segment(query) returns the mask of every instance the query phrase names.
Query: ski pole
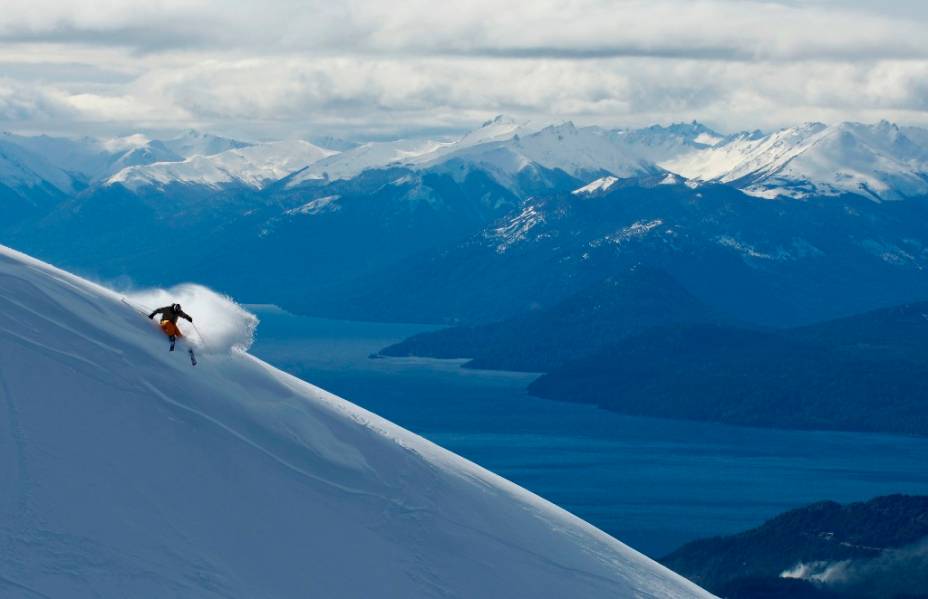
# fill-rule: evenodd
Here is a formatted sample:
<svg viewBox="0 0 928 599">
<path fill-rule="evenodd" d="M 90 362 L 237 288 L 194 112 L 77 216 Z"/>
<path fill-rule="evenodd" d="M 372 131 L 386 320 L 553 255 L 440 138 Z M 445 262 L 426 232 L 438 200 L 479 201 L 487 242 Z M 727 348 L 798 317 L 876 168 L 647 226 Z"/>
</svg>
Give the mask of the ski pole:
<svg viewBox="0 0 928 599">
<path fill-rule="evenodd" d="M 191 322 L 191 323 L 204 346 L 204 350 L 208 345 L 208 344 L 205 338 L 195 323 Z"/>
<path fill-rule="evenodd" d="M 148 317 L 148 313 L 138 306 L 131 303 L 123 297 L 121 299 L 122 303 L 123 303 L 136 311 L 144 316 Z"/>
</svg>

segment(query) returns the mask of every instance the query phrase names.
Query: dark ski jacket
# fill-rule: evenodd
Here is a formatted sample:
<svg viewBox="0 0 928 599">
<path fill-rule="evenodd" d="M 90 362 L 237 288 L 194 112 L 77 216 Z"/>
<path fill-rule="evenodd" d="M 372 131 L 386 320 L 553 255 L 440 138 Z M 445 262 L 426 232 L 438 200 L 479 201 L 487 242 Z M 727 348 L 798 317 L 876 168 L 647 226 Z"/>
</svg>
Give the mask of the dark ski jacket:
<svg viewBox="0 0 928 599">
<path fill-rule="evenodd" d="M 193 323 L 193 318 L 181 310 L 175 308 L 176 304 L 171 304 L 173 305 L 155 309 L 149 316 L 150 319 L 161 312 L 162 316 L 162 320 L 168 320 L 173 323 L 176 323 L 179 317 L 185 318 L 185 319 Z"/>
</svg>

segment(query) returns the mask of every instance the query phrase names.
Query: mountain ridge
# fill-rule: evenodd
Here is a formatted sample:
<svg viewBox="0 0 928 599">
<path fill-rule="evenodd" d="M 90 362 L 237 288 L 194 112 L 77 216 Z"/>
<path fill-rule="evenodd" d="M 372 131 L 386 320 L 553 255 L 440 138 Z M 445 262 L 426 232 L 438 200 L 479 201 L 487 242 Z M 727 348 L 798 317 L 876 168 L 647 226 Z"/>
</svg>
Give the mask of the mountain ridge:
<svg viewBox="0 0 928 599">
<path fill-rule="evenodd" d="M 587 178 L 587 183 L 601 176 L 631 177 L 668 171 L 694 181 L 727 183 L 761 198 L 784 196 L 798 199 L 854 193 L 878 201 L 928 195 L 928 129 L 901 127 L 886 121 L 870 125 L 848 122 L 831 125 L 808 123 L 767 133 L 757 131 L 722 134 L 697 122 L 619 129 L 575 125 L 570 121 L 530 123 L 500 116 L 459 137 L 435 140 L 414 138 L 356 145 L 334 142 L 338 149 L 322 150 L 313 155 L 292 145 L 293 161 L 279 155 L 276 168 L 267 169 L 261 179 L 267 183 L 286 178 L 290 188 L 316 181 L 357 177 L 363 170 L 403 167 L 415 170 L 477 168 L 489 170 L 504 185 L 529 164 Z M 88 139 L 81 141 L 7 136 L 24 147 L 41 148 L 68 168 L 82 168 L 89 181 L 105 176 L 112 181 L 164 184 L 171 180 L 215 186 L 217 173 L 196 173 L 197 169 L 151 166 L 159 162 L 182 162 L 190 158 L 246 150 L 254 144 L 191 130 L 163 141 L 137 135 L 105 141 Z M 226 165 L 224 181 L 241 180 L 256 185 L 248 160 Z M 100 153 L 118 157 L 101 160 Z M 71 150 L 55 150 L 56 143 Z M 201 159 L 200 168 L 210 170 Z"/>
<path fill-rule="evenodd" d="M 690 543 L 660 560 L 723 596 L 736 598 L 761 597 L 772 599 L 799 597 L 845 599 L 861 599 L 917 596 L 926 583 L 924 551 L 918 543 L 928 537 L 928 496 L 890 495 L 844 505 L 829 501 L 812 504 L 776 516 L 759 527 L 734 535 L 701 540 Z"/>
</svg>

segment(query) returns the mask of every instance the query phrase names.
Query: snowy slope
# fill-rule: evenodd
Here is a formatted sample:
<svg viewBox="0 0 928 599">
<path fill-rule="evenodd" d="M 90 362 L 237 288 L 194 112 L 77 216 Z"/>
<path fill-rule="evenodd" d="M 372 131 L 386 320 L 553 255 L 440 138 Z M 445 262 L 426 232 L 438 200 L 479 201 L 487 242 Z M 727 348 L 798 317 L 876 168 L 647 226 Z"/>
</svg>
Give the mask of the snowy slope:
<svg viewBox="0 0 928 599">
<path fill-rule="evenodd" d="M 619 180 L 619 179 L 613 176 L 607 176 L 595 180 L 588 184 L 573 191 L 572 195 L 593 195 L 606 192 L 614 186 Z"/>
<path fill-rule="evenodd" d="M 433 168 L 448 164 L 456 171 L 462 164 L 494 173 L 501 182 L 508 183 L 514 175 L 533 164 L 551 168 L 560 168 L 572 174 L 590 170 L 615 169 L 627 175 L 638 171 L 640 160 L 633 156 L 606 130 L 592 127 L 579 130 L 571 123 L 544 126 L 536 123 L 520 122 L 504 116 L 499 116 L 453 141 L 414 139 L 366 144 L 314 164 L 288 181 L 291 187 L 312 179 L 349 179 L 368 169 L 399 166 L 417 169 Z"/>
<path fill-rule="evenodd" d="M 426 139 L 412 139 L 387 142 L 370 142 L 318 161 L 289 179 L 286 185 L 293 187 L 310 180 L 328 179 L 332 180 L 353 178 L 365 170 L 396 165 L 406 165 L 412 163 L 416 157 L 430 154 L 450 143 Z"/>
<path fill-rule="evenodd" d="M 31 136 L 25 136 L 3 133 L 0 139 L 16 145 L 36 155 L 40 156 L 48 163 L 64 171 L 81 175 L 86 179 L 90 179 L 105 170 L 115 159 L 112 152 L 108 150 L 96 139 L 85 137 L 75 139 L 54 137 L 45 135 Z"/>
<path fill-rule="evenodd" d="M 516 135 L 509 139 L 473 145 L 445 153 L 424 164 L 434 168 L 446 164 L 457 170 L 461 164 L 482 169 L 494 174 L 499 181 L 505 184 L 519 172 L 532 165 L 538 165 L 548 169 L 559 169 L 571 175 L 581 177 L 591 173 L 606 171 L 618 177 L 629 177 L 654 173 L 659 169 L 633 151 L 613 132 L 597 127 L 576 127 L 571 121 L 547 127 L 535 132 Z"/>
<path fill-rule="evenodd" d="M 607 173 L 622 178 L 654 175 L 666 170 L 696 181 L 716 181 L 734 185 L 752 194 L 768 198 L 783 195 L 800 198 L 816 195 L 860 194 L 877 199 L 893 199 L 928 194 L 928 131 L 916 128 L 901 129 L 887 122 L 871 125 L 848 123 L 831 126 L 812 122 L 767 134 L 756 131 L 724 136 L 697 122 L 632 129 L 611 130 L 598 127 L 577 127 L 571 122 L 542 126 L 499 117 L 454 141 L 408 140 L 367 144 L 319 162 L 290 178 L 290 188 L 308 180 L 352 178 L 367 169 L 393 166 L 444 171 L 462 176 L 474 168 L 490 173 L 503 185 L 512 185 L 519 173 L 533 166 L 556 169 L 589 181 Z"/>
<path fill-rule="evenodd" d="M 75 139 L 42 135 L 36 136 L 22 136 L 3 133 L 3 139 L 39 156 L 59 169 L 75 174 L 88 181 L 110 176 L 127 167 L 166 161 L 180 161 L 185 158 L 167 146 L 165 142 L 151 139 L 141 134 L 118 137 L 104 138 L 81 137 Z"/>
<path fill-rule="evenodd" d="M 928 150 L 909 139 L 897 126 L 885 121 L 875 125 L 844 123 L 835 126 L 813 123 L 781 130 L 765 136 L 756 132 L 741 134 L 715 146 L 661 163 L 664 168 L 695 180 L 713 180 L 735 184 L 750 193 L 765 197 L 784 195 L 801 198 L 813 195 L 837 195 L 843 193 L 854 193 L 881 200 L 928 194 Z"/>
<path fill-rule="evenodd" d="M 825 131 L 827 127 L 820 123 L 810 123 L 802 126 L 781 130 L 766 136 L 757 131 L 741 133 L 722 143 L 705 150 L 691 153 L 663 163 L 665 168 L 691 179 L 731 182 L 765 169 L 770 170 L 772 166 L 785 163 L 800 153 L 809 146 L 810 142 Z"/>
<path fill-rule="evenodd" d="M 467 133 L 452 144 L 439 148 L 430 154 L 419 157 L 418 163 L 432 163 L 442 156 L 480 145 L 511 140 L 518 135 L 532 134 L 538 131 L 544 127 L 536 123 L 521 122 L 504 115 L 499 115 L 493 119 L 485 122 L 478 128 Z"/>
<path fill-rule="evenodd" d="M 349 179 L 368 169 L 396 166 L 417 167 L 439 163 L 446 157 L 465 149 L 512 138 L 519 133 L 532 130 L 531 125 L 503 116 L 498 116 L 456 140 L 404 139 L 388 142 L 374 142 L 366 144 L 319 162 L 296 176 L 289 182 L 289 186 L 295 186 L 306 180 L 327 177 L 331 179 Z"/>
<path fill-rule="evenodd" d="M 48 161 L 40 154 L 31 151 L 16 143 L 14 137 L 4 133 L 0 138 L 0 184 L 15 190 L 26 191 L 37 187 L 49 186 L 63 193 L 69 193 L 74 190 L 73 181 L 70 175 Z"/>
<path fill-rule="evenodd" d="M 114 293 L 0 246 L 0 479 L 5 483 L 0 499 L 0 595 L 14 597 L 403 597 L 665 597 L 710 597 L 705 592 L 575 517 L 508 482 L 356 406 L 279 371 L 244 352 L 256 319 L 228 300 L 196 285 L 133 296 L 146 307 L 177 297 L 194 316 L 208 343 L 195 370 L 182 352 L 168 353 L 163 335 Z"/>
<path fill-rule="evenodd" d="M 171 183 L 179 183 L 219 187 L 229 184 L 240 184 L 259 189 L 269 182 L 275 181 L 333 154 L 332 150 L 325 150 L 302 140 L 293 140 L 259 144 L 225 151 L 211 156 L 196 155 L 181 162 L 165 162 L 123 169 L 108 180 L 108 184 L 118 183 L 135 190 L 145 187 L 162 187 Z"/>
<path fill-rule="evenodd" d="M 900 130 L 904 135 L 914 143 L 918 145 L 922 148 L 928 150 L 928 129 L 921 127 L 909 126 L 911 127 L 901 127 Z"/>
<path fill-rule="evenodd" d="M 599 127 L 577 127 L 570 121 L 555 124 L 521 123 L 502 116 L 486 123 L 457 142 L 429 155 L 418 157 L 414 163 L 432 167 L 447 162 L 470 164 L 510 177 L 519 170 L 535 164 L 551 169 L 559 169 L 576 176 L 605 171 L 621 177 L 629 177 L 658 172 L 657 163 L 709 147 L 721 141 L 720 135 L 699 123 L 684 123 L 667 126 L 657 125 L 641 129 L 610 130 Z"/>
<path fill-rule="evenodd" d="M 106 168 L 103 173 L 98 174 L 98 176 L 109 176 L 131 167 L 143 167 L 154 164 L 171 162 L 176 163 L 183 161 L 184 157 L 170 150 L 163 142 L 156 140 L 150 140 L 142 145 L 125 150 L 112 162 Z M 103 145 L 111 145 L 107 143 Z"/>
<path fill-rule="evenodd" d="M 234 149 L 247 147 L 253 144 L 201 132 L 191 129 L 175 137 L 163 140 L 163 144 L 171 151 L 185 158 L 189 158 L 196 155 L 210 156 Z"/>
<path fill-rule="evenodd" d="M 700 123 L 694 121 L 690 123 L 677 123 L 666 126 L 657 125 L 636 129 L 621 129 L 613 132 L 617 142 L 625 146 L 628 153 L 648 162 L 657 164 L 719 144 L 724 140 L 724 136 Z"/>
</svg>

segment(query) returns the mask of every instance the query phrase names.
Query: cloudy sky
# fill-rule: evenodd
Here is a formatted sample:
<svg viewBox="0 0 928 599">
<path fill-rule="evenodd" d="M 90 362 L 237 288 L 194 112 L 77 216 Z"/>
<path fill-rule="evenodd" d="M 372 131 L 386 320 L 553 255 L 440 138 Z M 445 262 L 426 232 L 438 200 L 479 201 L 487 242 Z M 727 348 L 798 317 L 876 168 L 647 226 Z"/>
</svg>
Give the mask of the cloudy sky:
<svg viewBox="0 0 928 599">
<path fill-rule="evenodd" d="M 811 120 L 890 120 L 910 124 L 928 124 L 928 3 L 923 0 L 630 0 L 464 0 L 443 4 L 428 0 L 143 0 L 4 0 L 0 20 L 0 129 L 28 132 L 111 134 L 141 130 L 157 132 L 191 127 L 255 139 L 332 134 L 358 139 L 459 131 L 500 113 L 533 120 L 571 119 L 579 124 L 634 125 L 697 119 L 721 129 L 770 128 Z"/>
</svg>

